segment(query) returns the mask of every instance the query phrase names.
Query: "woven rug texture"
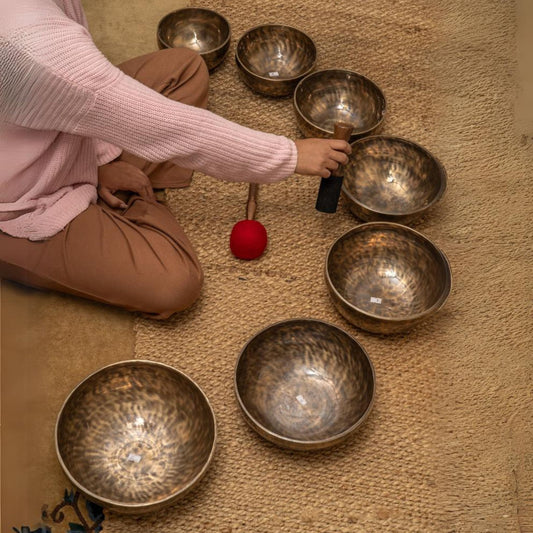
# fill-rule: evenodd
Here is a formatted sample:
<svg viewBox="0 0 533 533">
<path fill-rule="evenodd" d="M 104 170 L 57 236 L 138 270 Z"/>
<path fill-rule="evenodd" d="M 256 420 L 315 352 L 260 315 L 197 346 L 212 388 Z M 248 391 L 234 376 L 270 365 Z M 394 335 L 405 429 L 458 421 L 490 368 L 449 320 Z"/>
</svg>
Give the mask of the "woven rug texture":
<svg viewBox="0 0 533 533">
<path fill-rule="evenodd" d="M 350 325 L 337 313 L 328 297 L 323 272 L 326 251 L 336 238 L 358 223 L 342 201 L 336 215 L 319 214 L 314 208 L 318 179 L 300 176 L 260 189 L 257 217 L 268 229 L 268 252 L 258 261 L 242 262 L 231 256 L 228 244 L 232 225 L 243 218 L 248 185 L 222 182 L 197 173 L 190 189 L 169 192 L 169 205 L 195 245 L 206 274 L 202 297 L 193 308 L 164 322 L 137 319 L 135 357 L 165 362 L 189 374 L 204 389 L 216 413 L 219 434 L 216 458 L 200 486 L 184 500 L 154 515 L 138 519 L 111 514 L 106 521 L 106 532 L 334 533 L 377 532 L 532 532 L 531 415 L 531 275 L 532 135 L 516 129 L 514 106 L 516 92 L 515 13 L 514 2 L 451 0 L 443 4 L 429 0 L 291 0 L 213 0 L 194 4 L 222 12 L 232 25 L 233 42 L 225 63 L 211 75 L 210 110 L 246 126 L 299 138 L 291 98 L 273 99 L 254 94 L 240 81 L 233 58 L 236 41 L 248 29 L 261 23 L 284 23 L 303 29 L 314 39 L 318 50 L 318 69 L 340 67 L 361 72 L 379 85 L 387 97 L 388 111 L 382 133 L 401 136 L 422 144 L 440 158 L 448 172 L 448 190 L 442 201 L 424 218 L 413 225 L 445 251 L 452 266 L 454 285 L 448 303 L 436 317 L 407 333 L 390 337 L 368 334 Z M 310 453 L 286 452 L 262 440 L 244 423 L 233 392 L 233 370 L 241 348 L 257 331 L 277 321 L 300 317 L 324 319 L 346 330 L 364 345 L 375 365 L 377 381 L 375 409 L 355 436 L 334 450 Z"/>
</svg>

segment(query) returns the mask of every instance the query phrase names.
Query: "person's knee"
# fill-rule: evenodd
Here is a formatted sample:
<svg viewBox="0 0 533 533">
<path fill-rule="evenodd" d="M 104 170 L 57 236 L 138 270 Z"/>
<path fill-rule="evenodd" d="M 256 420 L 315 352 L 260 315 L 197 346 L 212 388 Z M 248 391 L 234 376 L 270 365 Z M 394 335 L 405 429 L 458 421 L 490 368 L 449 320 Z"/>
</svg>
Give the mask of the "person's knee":
<svg viewBox="0 0 533 533">
<path fill-rule="evenodd" d="M 160 51 L 159 61 L 161 62 L 161 70 L 166 72 L 167 82 L 165 95 L 170 98 L 181 101 L 187 104 L 206 108 L 209 85 L 209 73 L 205 62 L 200 55 L 196 52 L 187 48 L 171 48 Z"/>
<path fill-rule="evenodd" d="M 186 273 L 182 269 L 170 270 L 164 275 L 158 276 L 156 286 L 151 288 L 149 296 L 149 300 L 144 311 L 155 318 L 164 319 L 177 312 L 183 311 L 191 306 L 196 302 L 200 295 L 203 284 L 204 277 L 201 268 L 195 264 L 190 263 Z"/>
<path fill-rule="evenodd" d="M 169 48 L 167 54 L 170 59 L 167 60 L 175 64 L 185 65 L 194 69 L 200 69 L 203 71 L 208 72 L 206 64 L 199 53 L 191 49 L 184 47 L 178 48 Z"/>
<path fill-rule="evenodd" d="M 160 51 L 162 64 L 169 70 L 178 65 L 183 71 L 183 76 L 187 79 L 194 78 L 196 82 L 202 85 L 208 86 L 209 80 L 209 72 L 206 64 L 200 54 L 193 50 L 183 47 L 178 48 L 171 48 Z"/>
</svg>

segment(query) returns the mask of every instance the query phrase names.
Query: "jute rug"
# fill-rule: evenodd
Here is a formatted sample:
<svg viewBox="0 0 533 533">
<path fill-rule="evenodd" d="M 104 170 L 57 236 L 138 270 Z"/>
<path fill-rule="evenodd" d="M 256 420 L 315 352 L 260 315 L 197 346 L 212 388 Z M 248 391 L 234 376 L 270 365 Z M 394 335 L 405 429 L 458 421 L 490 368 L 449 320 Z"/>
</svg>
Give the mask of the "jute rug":
<svg viewBox="0 0 533 533">
<path fill-rule="evenodd" d="M 387 94 L 388 113 L 383 132 L 412 139 L 434 152 L 448 169 L 449 187 L 445 198 L 426 218 L 413 225 L 446 251 L 453 269 L 454 289 L 444 309 L 432 320 L 404 335 L 384 338 L 355 329 L 335 312 L 322 279 L 325 253 L 337 236 L 358 223 L 342 202 L 336 215 L 321 215 L 314 210 L 318 180 L 300 176 L 260 189 L 258 218 L 269 231 L 269 251 L 259 260 L 247 263 L 232 258 L 227 244 L 233 223 L 244 218 L 247 185 L 223 183 L 197 173 L 192 188 L 170 193 L 169 204 L 195 244 L 207 275 L 201 300 L 188 312 L 161 323 L 137 319 L 135 357 L 167 362 L 189 374 L 207 393 L 217 416 L 219 439 L 214 463 L 200 486 L 184 500 L 158 514 L 136 519 L 105 512 L 104 532 L 136 533 L 397 532 L 533 532 L 531 396 L 531 191 L 533 126 L 514 110 L 517 82 L 516 39 L 517 10 L 514 2 L 450 0 L 443 7 L 430 0 L 320 0 L 238 0 L 204 0 L 198 4 L 223 12 L 232 25 L 234 41 L 224 65 L 212 75 L 210 109 L 228 118 L 259 129 L 298 138 L 291 99 L 270 99 L 255 95 L 239 81 L 233 58 L 235 42 L 247 28 L 266 22 L 283 22 L 303 29 L 317 42 L 320 68 L 341 67 L 355 70 L 373 79 Z M 243 344 L 260 329 L 276 321 L 298 317 L 324 319 L 345 329 L 365 346 L 378 374 L 376 403 L 370 418 L 350 440 L 336 449 L 316 453 L 289 453 L 265 442 L 249 429 L 240 415 L 233 393 L 233 368 Z M 108 360 L 131 358 L 128 342 L 129 321 L 121 313 L 66 297 L 37 294 L 37 298 L 15 291 L 14 299 L 28 298 L 27 317 L 41 317 L 37 333 L 28 320 L 25 355 L 20 360 L 31 379 L 24 381 L 20 403 L 21 420 L 33 420 L 10 440 L 31 451 L 10 469 L 37 485 L 24 514 L 13 514 L 7 525 L 35 524 L 41 503 L 56 505 L 67 485 L 56 462 L 51 439 L 55 415 L 65 395 L 82 377 Z M 163 14 L 180 6 L 171 0 L 153 2 L 112 0 L 86 0 L 85 5 L 96 42 L 114 63 L 155 49 L 155 25 Z M 19 487 L 4 477 L 4 494 Z M 14 324 L 16 316 L 3 315 L 3 324 Z M 53 533 L 66 531 L 67 524 L 54 525 Z"/>
<path fill-rule="evenodd" d="M 502 532 L 531 531 L 531 298 L 531 134 L 515 130 L 513 108 L 516 88 L 515 11 L 513 3 L 451 0 L 443 7 L 430 0 L 339 0 L 307 1 L 214 0 L 200 4 L 223 12 L 233 26 L 234 44 L 223 66 L 212 75 L 210 109 L 228 118 L 258 129 L 298 137 L 290 99 L 270 99 L 255 95 L 240 82 L 233 59 L 235 42 L 245 30 L 260 23 L 281 22 L 302 28 L 315 40 L 319 53 L 318 68 L 343 67 L 363 73 L 383 88 L 389 105 L 384 133 L 407 137 L 431 149 L 443 162 L 449 173 L 449 189 L 442 203 L 414 227 L 435 241 L 448 254 L 453 269 L 454 289 L 443 311 L 432 320 L 403 336 L 381 337 L 358 331 L 337 314 L 328 298 L 322 276 L 325 253 L 336 237 L 358 223 L 342 204 L 337 215 L 320 215 L 314 209 L 318 181 L 299 176 L 260 190 L 258 218 L 269 231 L 269 249 L 262 259 L 247 263 L 232 258 L 227 243 L 233 223 L 243 218 L 247 186 L 220 182 L 197 173 L 192 188 L 170 194 L 170 205 L 196 246 L 207 276 L 202 298 L 193 309 L 164 323 L 137 320 L 135 357 L 162 361 L 185 371 L 205 390 L 216 412 L 220 439 L 214 463 L 202 485 L 184 501 L 156 515 L 137 520 L 111 515 L 107 524 L 108 531 L 215 532 L 322 532 L 427 531 Z M 330 321 L 354 335 L 368 350 L 377 371 L 377 398 L 372 416 L 352 439 L 336 449 L 318 453 L 291 453 L 264 442 L 247 427 L 238 410 L 233 393 L 233 369 L 241 347 L 256 331 L 274 322 L 295 317 L 311 317 Z"/>
</svg>

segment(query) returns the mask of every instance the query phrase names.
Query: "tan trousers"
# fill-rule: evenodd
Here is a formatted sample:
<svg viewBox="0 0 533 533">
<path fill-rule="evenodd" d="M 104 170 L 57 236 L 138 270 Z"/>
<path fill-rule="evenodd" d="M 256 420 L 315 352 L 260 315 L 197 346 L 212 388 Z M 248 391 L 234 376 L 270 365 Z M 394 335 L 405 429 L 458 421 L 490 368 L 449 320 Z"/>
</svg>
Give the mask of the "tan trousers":
<svg viewBox="0 0 533 533">
<path fill-rule="evenodd" d="M 72 221 L 60 232 L 48 240 L 35 242 L 10 236 L 0 232 L 0 277 L 35 287 L 55 290 L 145 313 L 156 318 L 165 318 L 188 307 L 198 298 L 203 280 L 203 274 L 194 250 L 181 227 L 165 205 L 149 203 L 135 194 L 130 198 L 126 209 L 114 210 L 105 205 L 92 205 Z M 130 60 L 119 66 L 124 72 L 171 99 L 193 105 L 207 107 L 208 72 L 204 62 L 195 52 L 183 48 L 162 50 Z M 179 168 L 171 162 L 152 163 L 124 152 L 119 158 L 136 165 L 147 174 L 155 188 L 189 186 L 193 170 Z"/>
</svg>

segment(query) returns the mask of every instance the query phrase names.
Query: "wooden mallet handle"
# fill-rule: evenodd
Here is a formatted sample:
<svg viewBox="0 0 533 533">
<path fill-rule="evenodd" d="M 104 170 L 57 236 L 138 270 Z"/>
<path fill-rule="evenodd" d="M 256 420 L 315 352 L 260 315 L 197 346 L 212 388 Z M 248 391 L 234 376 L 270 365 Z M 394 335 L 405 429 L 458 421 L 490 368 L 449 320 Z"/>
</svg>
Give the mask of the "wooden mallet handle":
<svg viewBox="0 0 533 533">
<path fill-rule="evenodd" d="M 246 220 L 252 220 L 254 219 L 257 206 L 257 202 L 258 184 L 256 183 L 249 183 L 249 191 L 246 208 Z"/>
<path fill-rule="evenodd" d="M 343 180 L 343 175 L 342 168 L 340 165 L 337 170 L 333 172 L 329 178 L 322 178 L 321 181 L 316 203 L 316 210 L 326 213 L 334 213 L 336 212 L 342 186 Z M 335 124 L 333 138 L 348 141 L 353 130 L 353 126 L 340 122 Z"/>
</svg>

